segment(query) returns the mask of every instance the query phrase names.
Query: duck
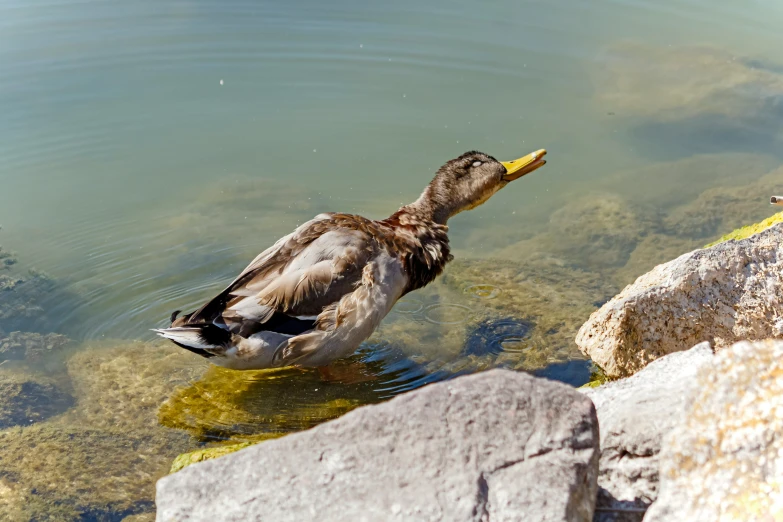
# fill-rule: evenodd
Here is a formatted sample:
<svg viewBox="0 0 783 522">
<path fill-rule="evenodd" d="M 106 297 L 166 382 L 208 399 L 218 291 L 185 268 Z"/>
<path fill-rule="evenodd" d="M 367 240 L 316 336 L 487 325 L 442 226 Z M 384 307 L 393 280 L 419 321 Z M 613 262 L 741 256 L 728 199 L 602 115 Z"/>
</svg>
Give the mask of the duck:
<svg viewBox="0 0 783 522">
<path fill-rule="evenodd" d="M 171 315 L 169 328 L 152 329 L 156 334 L 216 365 L 235 370 L 254 370 L 292 366 L 304 368 L 326 368 L 331 362 L 351 355 L 375 330 L 401 297 L 427 285 L 437 278 L 452 259 L 448 235 L 448 220 L 457 214 L 478 207 L 505 186 L 545 165 L 547 150 L 541 149 L 511 161 L 499 161 L 485 153 L 472 150 L 446 162 L 415 201 L 400 208 L 386 219 L 374 220 L 357 215 L 335 212 L 323 213 L 304 223 L 262 252 L 222 291 L 193 312 L 182 315 L 177 310 Z"/>
</svg>

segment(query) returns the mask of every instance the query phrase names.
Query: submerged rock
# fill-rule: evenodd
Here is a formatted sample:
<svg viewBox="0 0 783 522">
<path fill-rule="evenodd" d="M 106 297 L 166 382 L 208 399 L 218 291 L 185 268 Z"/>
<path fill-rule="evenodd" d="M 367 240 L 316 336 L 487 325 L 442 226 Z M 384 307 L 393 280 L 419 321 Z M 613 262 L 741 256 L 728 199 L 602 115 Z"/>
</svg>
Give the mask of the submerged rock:
<svg viewBox="0 0 783 522">
<path fill-rule="evenodd" d="M 610 49 L 601 67 L 594 68 L 597 97 L 604 106 L 621 115 L 638 116 L 667 120 L 678 120 L 706 113 L 732 119 L 740 119 L 763 112 L 779 113 L 783 96 L 783 77 L 780 66 L 738 56 L 719 48 L 692 46 L 688 47 L 656 46 L 630 42 L 625 42 Z"/>
<path fill-rule="evenodd" d="M 167 473 L 172 458 L 178 453 L 178 449 L 160 438 L 129 433 L 124 430 L 98 430 L 65 425 L 58 423 L 42 423 L 27 427 L 16 427 L 0 431 L 0 477 L 4 478 L 7 488 L 13 492 L 10 496 L 26 500 L 15 508 L 23 515 L 18 520 L 78 521 L 83 520 L 120 520 L 128 515 L 153 510 L 152 491 L 154 481 Z"/>
<path fill-rule="evenodd" d="M 671 354 L 655 361 L 632 377 L 608 383 L 593 389 L 585 389 L 584 393 L 592 400 L 596 408 L 600 427 L 601 451 L 598 480 L 599 489 L 594 522 L 605 522 L 641 520 L 645 510 L 658 497 L 659 469 L 659 456 L 663 438 L 682 421 L 686 407 L 690 405 L 695 377 L 700 368 L 712 361 L 713 353 L 708 343 L 703 343 L 685 352 Z"/>
<path fill-rule="evenodd" d="M 24 359 L 31 362 L 35 362 L 40 360 L 47 355 L 59 351 L 71 342 L 66 336 L 58 334 L 44 334 L 29 332 L 20 332 L 16 331 L 4 336 L 0 331 L 0 360 L 17 360 Z"/>
<path fill-rule="evenodd" d="M 676 236 L 660 234 L 651 234 L 643 239 L 632 252 L 626 265 L 614 272 L 613 279 L 620 289 L 631 283 L 639 276 L 651 270 L 656 266 L 678 257 L 682 254 L 703 246 L 703 241 L 681 238 Z"/>
<path fill-rule="evenodd" d="M 783 322 L 779 315 L 783 285 L 783 224 L 778 224 L 756 235 L 740 241 L 729 241 L 710 248 L 692 252 L 657 267 L 637 280 L 592 315 L 579 331 L 576 341 L 580 349 L 613 378 L 631 375 L 656 358 L 708 340 L 718 349 L 742 339 L 761 339 L 783 335 Z"/>
<path fill-rule="evenodd" d="M 76 409 L 69 414 L 75 423 L 92 427 L 122 428 L 135 430 L 157 428 L 157 411 L 161 404 L 173 393 L 176 388 L 197 378 L 205 371 L 207 364 L 200 359 L 174 346 L 124 341 L 107 341 L 86 346 L 79 350 L 67 362 L 67 368 L 77 399 Z"/>
<path fill-rule="evenodd" d="M 158 409 L 158 420 L 163 426 L 187 431 L 200 440 L 258 441 L 309 428 L 328 420 L 338 417 L 362 404 L 379 400 L 372 392 L 372 382 L 349 385 L 325 383 L 316 372 L 290 368 L 239 372 L 211 366 L 202 378 L 172 391 L 171 395 Z"/>
<path fill-rule="evenodd" d="M 571 387 L 519 373 L 497 370 L 425 387 L 377 406 L 365 407 L 308 431 L 255 445 L 225 457 L 194 465 L 158 481 L 158 522 L 181 520 L 301 520 L 316 517 L 320 520 L 388 520 L 411 519 L 474 520 L 481 518 L 496 520 L 590 521 L 595 500 L 598 453 L 598 427 L 592 402 Z"/>
<path fill-rule="evenodd" d="M 573 339 L 579 327 L 599 303 L 605 302 L 617 289 L 608 287 L 599 275 L 570 267 L 557 258 L 541 255 L 519 262 L 498 259 L 455 261 L 448 268 L 439 283 L 463 293 L 477 286 L 497 289 L 497 296 L 490 299 L 482 298 L 471 299 L 473 308 L 481 311 L 482 316 L 492 322 L 510 319 L 529 326 L 525 335 L 511 335 L 501 354 L 486 362 L 490 365 L 501 365 L 515 369 L 532 371 L 541 369 L 549 365 L 581 357 L 577 351 Z M 482 322 L 478 321 L 472 325 L 461 342 L 461 347 L 476 353 L 480 335 Z M 503 336 L 487 340 L 490 344 Z"/>
<path fill-rule="evenodd" d="M 50 331 L 51 321 L 46 313 L 44 305 L 50 298 L 57 287 L 53 280 L 43 273 L 32 270 L 24 274 L 9 273 L 0 275 L 0 329 L 7 332 L 16 331 L 24 331 L 43 332 Z"/>
<path fill-rule="evenodd" d="M 493 320 L 485 320 L 479 323 L 469 334 L 463 349 L 463 355 L 481 355 L 490 354 L 497 355 L 520 344 L 524 343 L 533 327 L 532 323 L 510 317 Z"/>
<path fill-rule="evenodd" d="M 636 245 L 655 224 L 657 217 L 648 207 L 630 205 L 626 199 L 614 193 L 609 192 L 583 195 L 552 214 L 548 227 L 537 235 L 504 248 L 498 253 L 498 257 L 515 260 L 525 260 L 543 252 L 561 259 L 574 266 L 595 271 L 614 269 L 625 264 Z"/>
<path fill-rule="evenodd" d="M 645 522 L 737 520 L 780 520 L 783 516 L 783 382 L 783 342 L 770 340 L 756 343 L 741 342 L 717 354 L 712 362 L 701 369 L 695 381 L 696 393 L 683 421 L 665 438 L 660 457 L 660 494 L 645 517 Z"/>
<path fill-rule="evenodd" d="M 28 378 L 17 369 L 4 366 L 0 376 L 0 389 L 5 397 L 16 397 L 18 402 L 0 402 L 0 424 L 7 419 L 20 426 L 0 430 L 0 475 L 6 482 L 0 484 L 0 512 L 7 496 L 10 512 L 19 514 L 12 520 L 91 521 L 118 521 L 132 515 L 154 512 L 154 482 L 169 471 L 172 459 L 183 452 L 194 449 L 195 443 L 185 434 L 161 427 L 157 424 L 157 409 L 174 388 L 203 372 L 205 363 L 191 364 L 194 360 L 180 350 L 137 342 L 115 341 L 84 346 L 66 361 L 67 372 L 55 373 L 51 379 L 36 376 Z M 73 392 L 73 396 L 64 393 L 63 388 Z"/>
<path fill-rule="evenodd" d="M 3 372 L 0 376 L 0 430 L 11 426 L 28 425 L 41 421 L 64 412 L 74 404 L 74 398 L 53 383 L 41 377 L 36 377 L 17 373 Z"/>
<path fill-rule="evenodd" d="M 778 168 L 759 178 L 739 185 L 733 183 L 707 189 L 691 202 L 671 211 L 664 221 L 664 227 L 671 233 L 686 238 L 698 239 L 703 243 L 723 233 L 766 218 L 776 210 L 768 205 L 768 195 L 775 192 L 783 183 L 783 168 Z"/>
<path fill-rule="evenodd" d="M 744 187 L 755 184 L 780 167 L 780 161 L 775 155 L 734 152 L 724 152 L 711 154 L 690 154 L 684 158 L 672 161 L 661 161 L 659 157 L 653 162 L 646 162 L 640 167 L 616 172 L 589 183 L 593 191 L 600 192 L 622 194 L 627 205 L 645 217 L 646 222 L 655 221 L 655 228 L 645 232 L 672 235 L 684 234 L 689 238 L 691 233 L 687 226 L 678 226 L 680 221 L 669 219 L 671 214 L 690 207 L 704 192 L 719 188 L 725 189 L 725 195 L 733 194 L 741 196 L 738 201 L 731 197 L 723 201 L 715 201 L 711 208 L 700 208 L 709 213 L 703 217 L 713 220 L 713 214 L 722 212 L 727 220 L 736 213 L 734 206 L 741 203 L 746 208 L 763 212 L 769 209 L 759 197 L 759 192 L 745 191 Z M 567 201 L 584 197 L 581 192 L 572 195 L 564 194 L 563 199 Z M 695 221 L 699 218 L 697 211 L 691 213 Z M 703 227 L 699 222 L 694 221 L 698 228 Z M 591 223 L 583 223 L 589 229 Z"/>
</svg>

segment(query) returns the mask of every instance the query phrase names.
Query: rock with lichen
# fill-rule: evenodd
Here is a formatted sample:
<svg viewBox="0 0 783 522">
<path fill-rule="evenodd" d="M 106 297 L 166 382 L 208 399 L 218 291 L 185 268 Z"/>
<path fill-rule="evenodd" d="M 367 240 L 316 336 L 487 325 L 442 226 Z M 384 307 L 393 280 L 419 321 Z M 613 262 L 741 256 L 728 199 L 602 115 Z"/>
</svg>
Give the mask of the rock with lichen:
<svg viewBox="0 0 783 522">
<path fill-rule="evenodd" d="M 173 462 L 169 473 L 174 473 L 192 464 L 216 458 L 230 454 L 254 444 L 254 442 L 244 442 L 242 443 L 221 445 L 195 450 L 191 452 L 180 454 Z"/>
<path fill-rule="evenodd" d="M 25 426 L 42 421 L 48 418 L 62 413 L 72 406 L 74 402 L 73 397 L 50 380 L 40 376 L 26 375 L 19 372 L 3 371 L 0 375 L 0 429 L 21 425 Z"/>
<path fill-rule="evenodd" d="M 58 352 L 68 345 L 71 341 L 66 337 L 59 334 L 44 334 L 29 332 L 12 332 L 4 336 L 0 330 L 0 360 L 19 360 L 24 359 L 30 362 L 35 362 L 39 361 L 50 354 Z"/>
<path fill-rule="evenodd" d="M 741 240 L 763 231 L 774 225 L 783 222 L 783 212 L 781 212 L 761 221 L 761 222 L 739 228 L 721 237 L 704 248 L 706 248 L 731 240 Z"/>
<path fill-rule="evenodd" d="M 695 250 L 659 266 L 642 276 L 594 313 L 580 329 L 576 338 L 580 350 L 594 361 L 612 378 L 631 375 L 656 358 L 708 340 L 717 349 L 741 340 L 783 336 L 783 319 L 780 315 L 781 297 L 783 293 L 783 224 L 778 224 L 744 240 L 731 240 L 706 249 Z"/>
<path fill-rule="evenodd" d="M 672 354 L 655 361 L 633 376 L 596 387 L 582 390 L 592 401 L 596 408 L 600 427 L 600 442 L 601 454 L 599 464 L 597 510 L 593 522 L 639 522 L 647 508 L 658 497 L 659 473 L 659 457 L 663 438 L 681 423 L 692 398 L 694 379 L 699 368 L 712 362 L 713 352 L 707 342 L 686 351 Z"/>
<path fill-rule="evenodd" d="M 612 280 L 621 288 L 632 283 L 639 276 L 651 270 L 656 266 L 702 246 L 702 241 L 691 239 L 686 239 L 675 236 L 655 233 L 648 235 L 638 243 L 624 266 L 616 270 L 612 275 Z"/>
<path fill-rule="evenodd" d="M 660 493 L 645 517 L 645 522 L 680 520 L 698 521 L 717 520 L 783 520 L 783 379 L 783 342 L 768 340 L 754 343 L 740 342 L 716 355 L 711 363 L 701 369 L 694 382 L 696 393 L 683 421 L 665 438 L 660 455 Z"/>
</svg>

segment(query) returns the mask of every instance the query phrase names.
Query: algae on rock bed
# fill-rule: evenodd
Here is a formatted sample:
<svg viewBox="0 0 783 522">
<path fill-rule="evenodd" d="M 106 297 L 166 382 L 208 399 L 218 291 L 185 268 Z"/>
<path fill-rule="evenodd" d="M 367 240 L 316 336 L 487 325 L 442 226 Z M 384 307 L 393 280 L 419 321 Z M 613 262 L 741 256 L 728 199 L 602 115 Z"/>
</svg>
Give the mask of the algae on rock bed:
<svg viewBox="0 0 783 522">
<path fill-rule="evenodd" d="M 26 273 L 11 272 L 0 275 L 0 330 L 9 331 L 23 331 L 44 332 L 51 331 L 51 318 L 46 314 L 45 303 L 51 300 L 57 286 L 51 278 L 40 272 L 31 270 Z"/>
<path fill-rule="evenodd" d="M 0 374 L 0 430 L 12 426 L 29 425 L 62 413 L 73 405 L 74 399 L 66 392 L 60 389 L 52 380 L 39 376 L 26 375 L 18 372 L 3 370 Z"/>
<path fill-rule="evenodd" d="M 609 298 L 615 289 L 607 286 L 599 275 L 569 267 L 555 258 L 544 256 L 534 256 L 521 263 L 516 263 L 497 259 L 458 261 L 451 264 L 441 279 L 441 283 L 463 292 L 478 285 L 486 285 L 499 289 L 497 297 L 490 299 L 476 299 L 482 307 L 494 313 L 496 317 L 510 317 L 530 322 L 532 326 L 527 337 L 522 341 L 515 351 L 504 353 L 498 362 L 516 369 L 531 370 L 539 369 L 549 364 L 579 358 L 574 339 L 577 330 L 594 309 L 597 303 Z"/>
<path fill-rule="evenodd" d="M 37 520 L 78 521 L 95 514 L 95 519 L 104 519 L 96 515 L 103 513 L 103 518 L 112 519 L 154 509 L 154 485 L 156 480 L 168 472 L 170 462 L 183 448 L 157 437 L 129 433 L 125 430 L 90 429 L 56 423 L 46 422 L 27 427 L 16 427 L 0 431 L 0 473 L 14 497 L 24 499 L 24 503 L 13 508 L 25 515 L 23 520 Z"/>
<path fill-rule="evenodd" d="M 690 203 L 672 211 L 665 221 L 665 226 L 672 234 L 700 240 L 702 244 L 709 239 L 751 223 L 755 223 L 768 217 L 776 208 L 769 205 L 769 196 L 775 193 L 783 184 L 783 168 L 777 168 L 751 182 L 711 188 L 706 190 Z"/>
<path fill-rule="evenodd" d="M 154 482 L 169 471 L 171 461 L 180 453 L 194 449 L 196 445 L 188 435 L 159 426 L 156 420 L 157 408 L 176 386 L 195 378 L 203 372 L 206 364 L 179 349 L 136 342 L 115 341 L 98 343 L 84 347 L 67 360 L 67 371 L 73 386 L 75 405 L 60 415 L 30 426 L 14 427 L 0 431 L 0 476 L 5 479 L 6 491 L 0 483 L 0 507 L 7 496 L 10 512 L 19 513 L 19 520 L 117 520 L 133 514 L 148 513 L 154 509 Z M 37 382 L 48 383 L 43 377 L 35 377 Z"/>
<path fill-rule="evenodd" d="M 592 69 L 597 98 L 602 105 L 622 115 L 641 116 L 669 120 L 676 120 L 705 113 L 735 119 L 768 112 L 783 98 L 783 77 L 779 64 L 768 64 L 750 57 L 737 56 L 725 50 L 703 46 L 656 46 L 631 42 L 623 42 L 610 48 L 600 66 Z M 776 117 L 773 113 L 765 115 L 769 119 Z"/>
<path fill-rule="evenodd" d="M 583 270 L 599 271 L 613 269 L 624 265 L 637 244 L 650 229 L 654 228 L 657 218 L 656 213 L 646 206 L 632 206 L 625 198 L 610 192 L 581 196 L 575 202 L 567 204 L 552 214 L 548 226 L 533 237 L 505 247 L 493 255 L 505 259 L 523 261 L 527 258 L 545 253 Z"/>
<path fill-rule="evenodd" d="M 158 420 L 164 426 L 188 431 L 200 440 L 216 440 L 260 441 L 290 432 L 306 429 L 339 416 L 360 405 L 373 401 L 373 394 L 368 384 L 346 385 L 324 382 L 316 372 L 287 368 L 276 370 L 236 371 L 213 366 L 200 379 L 175 390 L 159 409 Z"/>
<path fill-rule="evenodd" d="M 87 344 L 67 361 L 67 368 L 77 399 L 76 407 L 68 414 L 76 423 L 93 427 L 140 429 L 158 429 L 157 409 L 178 387 L 200 377 L 209 365 L 204 360 L 174 346 L 126 341 L 105 341 Z"/>
<path fill-rule="evenodd" d="M 16 331 L 4 336 L 0 330 L 0 360 L 26 360 L 30 362 L 36 362 L 48 355 L 59 351 L 69 344 L 70 340 L 65 336 L 58 334 L 44 334 L 29 332 L 22 332 Z"/>
</svg>

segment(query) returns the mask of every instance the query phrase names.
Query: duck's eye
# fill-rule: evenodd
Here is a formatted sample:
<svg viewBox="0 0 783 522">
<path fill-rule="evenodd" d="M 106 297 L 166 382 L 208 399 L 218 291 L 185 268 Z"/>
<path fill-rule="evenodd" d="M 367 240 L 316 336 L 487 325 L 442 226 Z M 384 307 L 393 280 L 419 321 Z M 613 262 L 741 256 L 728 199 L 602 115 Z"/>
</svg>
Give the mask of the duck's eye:
<svg viewBox="0 0 783 522">
<path fill-rule="evenodd" d="M 472 167 L 478 167 L 482 165 L 482 162 L 480 161 L 475 161 L 474 163 L 473 161 Z"/>
</svg>

